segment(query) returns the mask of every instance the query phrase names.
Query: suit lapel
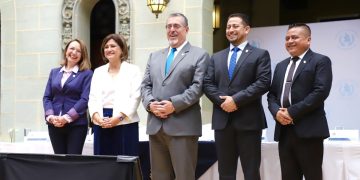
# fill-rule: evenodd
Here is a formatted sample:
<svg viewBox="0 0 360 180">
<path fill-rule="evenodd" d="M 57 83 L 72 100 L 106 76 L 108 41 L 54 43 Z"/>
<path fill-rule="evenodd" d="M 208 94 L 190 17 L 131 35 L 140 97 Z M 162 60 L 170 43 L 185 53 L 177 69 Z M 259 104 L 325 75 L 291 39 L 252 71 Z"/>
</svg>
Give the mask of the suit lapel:
<svg viewBox="0 0 360 180">
<path fill-rule="evenodd" d="M 160 62 L 161 66 L 160 69 L 162 78 L 164 79 L 165 77 L 165 66 L 167 58 L 169 48 L 166 48 L 165 50 L 164 48 L 159 58 L 160 60 L 161 58 L 161 64 Z"/>
<path fill-rule="evenodd" d="M 191 43 L 187 43 L 176 56 L 171 65 L 170 68 L 168 75 L 167 74 L 166 79 L 173 71 L 178 64 L 180 62 L 185 58 L 187 54 L 190 50 L 191 45 L 189 44 Z M 164 64 L 163 68 L 163 69 L 165 68 L 165 64 Z"/>
<path fill-rule="evenodd" d="M 227 48 L 227 49 L 223 51 L 223 54 L 219 57 L 221 57 L 219 64 L 220 65 L 219 68 L 222 72 L 222 69 L 227 76 L 224 77 L 227 77 L 223 79 L 229 83 L 230 81 L 228 70 L 228 62 L 230 47 Z"/>
<path fill-rule="evenodd" d="M 65 87 L 65 85 L 69 83 L 76 78 L 76 77 L 79 73 L 80 72 L 76 73 L 72 72 L 68 79 L 66 80 L 63 87 Z"/>
<path fill-rule="evenodd" d="M 300 63 L 298 67 L 295 72 L 293 79 L 293 81 L 295 81 L 304 68 L 310 61 L 312 55 L 312 51 L 309 49 L 308 51 L 303 58 L 302 58 Z"/>
<path fill-rule="evenodd" d="M 286 74 L 286 70 L 288 65 L 290 62 L 290 58 L 289 58 L 283 63 L 279 64 L 278 71 L 278 73 L 277 73 L 280 78 L 277 80 L 280 80 L 280 85 L 281 89 L 283 87 L 284 79 Z M 282 92 L 281 90 L 280 92 Z"/>
<path fill-rule="evenodd" d="M 64 72 L 59 71 L 61 70 L 61 67 L 57 73 L 56 73 L 55 77 L 54 82 L 56 82 L 56 87 L 61 90 L 62 89 L 61 85 L 61 81 L 63 73 Z"/>
<path fill-rule="evenodd" d="M 235 77 L 239 70 L 242 64 L 249 55 L 250 53 L 251 55 L 252 50 L 251 45 L 250 47 L 248 43 L 242 51 L 241 55 L 238 60 L 236 64 L 235 69 L 233 75 L 233 77 Z M 231 82 L 234 79 L 236 78 L 232 78 Z"/>
</svg>

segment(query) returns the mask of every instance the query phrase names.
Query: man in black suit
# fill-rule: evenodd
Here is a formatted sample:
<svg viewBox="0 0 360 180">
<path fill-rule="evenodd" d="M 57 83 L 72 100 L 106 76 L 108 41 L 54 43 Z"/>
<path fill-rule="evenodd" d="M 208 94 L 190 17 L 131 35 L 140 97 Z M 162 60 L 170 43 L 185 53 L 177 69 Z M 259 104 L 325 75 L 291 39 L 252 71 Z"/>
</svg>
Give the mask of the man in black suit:
<svg viewBox="0 0 360 180">
<path fill-rule="evenodd" d="M 227 21 L 226 36 L 231 46 L 212 55 L 204 80 L 204 91 L 206 95 L 213 103 L 212 127 L 215 131 L 215 139 L 218 161 L 218 169 L 221 180 L 236 180 L 236 175 L 238 158 L 240 155 L 240 160 L 244 174 L 245 180 L 260 180 L 260 175 L 259 171 L 261 159 L 261 141 L 262 129 L 266 128 L 267 126 L 261 99 L 262 95 L 268 91 L 271 81 L 271 72 L 270 57 L 268 51 L 251 46 L 246 39 L 250 30 L 249 18 L 245 14 L 237 13 L 229 16 Z"/>
<path fill-rule="evenodd" d="M 278 146 L 282 175 L 282 180 L 301 180 L 304 175 L 306 180 L 322 180 L 323 145 L 323 140 L 330 136 L 324 109 L 324 101 L 328 96 L 331 88 L 332 80 L 332 71 L 330 59 L 326 56 L 314 52 L 310 49 L 311 35 L 311 31 L 309 26 L 305 24 L 291 24 L 288 28 L 285 40 L 286 49 L 291 56 L 277 64 L 274 74 L 273 81 L 268 96 L 269 109 L 276 121 L 276 125 L 274 139 L 279 142 Z M 292 64 L 294 64 L 293 74 L 291 68 Z"/>
</svg>

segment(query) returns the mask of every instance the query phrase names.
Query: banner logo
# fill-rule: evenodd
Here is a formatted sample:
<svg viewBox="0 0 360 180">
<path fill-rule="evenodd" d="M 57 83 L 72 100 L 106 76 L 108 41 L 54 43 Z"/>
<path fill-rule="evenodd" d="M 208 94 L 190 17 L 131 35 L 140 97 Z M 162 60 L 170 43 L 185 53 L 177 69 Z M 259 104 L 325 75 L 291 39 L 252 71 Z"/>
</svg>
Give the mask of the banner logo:
<svg viewBox="0 0 360 180">
<path fill-rule="evenodd" d="M 345 49 L 350 49 L 354 47 L 356 45 L 357 37 L 356 33 L 352 31 L 343 31 L 338 33 L 337 38 L 339 44 L 338 44 L 340 48 Z"/>
</svg>

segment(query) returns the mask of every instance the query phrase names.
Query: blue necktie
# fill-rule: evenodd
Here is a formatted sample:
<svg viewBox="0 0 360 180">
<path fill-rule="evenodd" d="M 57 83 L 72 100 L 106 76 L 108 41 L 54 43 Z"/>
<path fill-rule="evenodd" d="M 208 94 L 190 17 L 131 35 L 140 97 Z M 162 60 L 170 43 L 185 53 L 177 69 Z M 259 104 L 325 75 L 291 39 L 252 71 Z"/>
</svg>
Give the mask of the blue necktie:
<svg viewBox="0 0 360 180">
<path fill-rule="evenodd" d="M 177 50 L 176 48 L 172 48 L 170 53 L 168 57 L 167 57 L 165 69 L 165 75 L 167 75 L 169 71 L 174 58 L 175 51 Z"/>
<path fill-rule="evenodd" d="M 233 52 L 231 57 L 230 60 L 228 74 L 229 72 L 229 78 L 231 81 L 233 74 L 234 70 L 236 65 L 237 53 L 240 49 L 238 47 L 234 47 L 232 50 Z"/>
</svg>

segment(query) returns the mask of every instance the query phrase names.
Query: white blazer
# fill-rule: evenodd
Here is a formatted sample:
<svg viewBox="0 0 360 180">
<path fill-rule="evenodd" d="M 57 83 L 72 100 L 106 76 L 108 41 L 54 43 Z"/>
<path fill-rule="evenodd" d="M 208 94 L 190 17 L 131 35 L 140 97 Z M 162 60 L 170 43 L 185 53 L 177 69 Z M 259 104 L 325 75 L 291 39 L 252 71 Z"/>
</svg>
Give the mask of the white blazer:
<svg viewBox="0 0 360 180">
<path fill-rule="evenodd" d="M 140 121 L 137 111 L 140 101 L 140 88 L 142 77 L 140 70 L 137 66 L 129 63 L 125 61 L 123 61 L 120 67 L 119 73 L 114 80 L 115 84 L 105 80 L 109 77 L 108 71 L 109 67 L 108 63 L 95 69 L 94 73 L 92 78 L 88 106 L 91 118 L 95 112 L 99 113 L 100 117 L 103 117 L 103 111 L 104 89 L 110 86 L 114 86 L 115 92 L 114 102 L 113 107 L 113 114 L 116 115 L 122 113 L 126 115 L 126 118 L 117 125 L 119 125 L 132 123 Z"/>
</svg>

